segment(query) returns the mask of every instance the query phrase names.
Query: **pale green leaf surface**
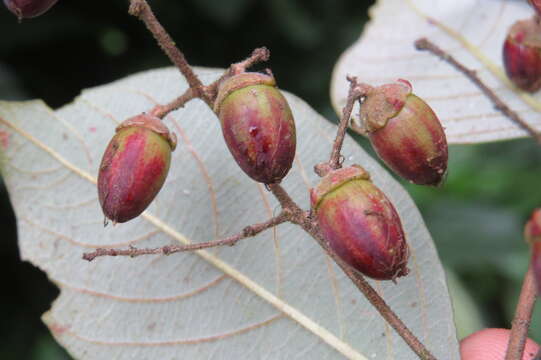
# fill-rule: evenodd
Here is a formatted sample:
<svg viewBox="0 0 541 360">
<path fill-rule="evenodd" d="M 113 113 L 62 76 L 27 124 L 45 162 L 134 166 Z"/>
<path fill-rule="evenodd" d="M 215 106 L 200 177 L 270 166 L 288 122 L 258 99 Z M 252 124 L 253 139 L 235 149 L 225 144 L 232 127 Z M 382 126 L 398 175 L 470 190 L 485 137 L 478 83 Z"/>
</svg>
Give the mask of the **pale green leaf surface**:
<svg viewBox="0 0 541 360">
<path fill-rule="evenodd" d="M 449 143 L 475 143 L 509 139 L 527 136 L 524 131 L 495 109 L 493 105 L 472 82 L 447 63 L 426 52 L 417 51 L 413 44 L 417 38 L 426 37 L 448 52 L 466 66 L 475 71 L 487 85 L 534 128 L 541 132 L 541 94 L 525 94 L 512 86 L 503 71 L 502 48 L 509 27 L 517 20 L 531 17 L 534 13 L 526 1 L 482 0 L 379 0 L 370 12 L 371 19 L 357 41 L 342 54 L 335 67 L 331 87 L 331 94 L 335 110 L 339 113 L 347 97 L 348 85 L 346 79 L 347 74 L 358 76 L 361 81 L 376 85 L 394 81 L 399 78 L 407 79 L 412 83 L 414 92 L 430 104 L 444 125 Z"/>
<path fill-rule="evenodd" d="M 183 91 L 187 86 L 175 69 L 163 69 L 139 74 L 108 85 L 84 91 L 73 103 L 54 112 L 38 101 L 20 103 L 0 102 L 0 131 L 8 141 L 3 143 L 3 173 L 17 217 L 21 256 L 42 269 L 61 288 L 61 294 L 43 318 L 53 335 L 76 359 L 416 359 L 405 343 L 381 319 L 362 296 L 326 257 L 315 241 L 293 225 L 286 224 L 230 247 L 200 252 L 134 258 L 100 258 L 91 263 L 81 260 L 81 254 L 97 247 L 150 247 L 185 241 L 201 242 L 236 233 L 249 224 L 266 220 L 278 210 L 277 203 L 262 185 L 254 183 L 238 169 L 223 141 L 217 119 L 201 101 L 194 101 L 165 120 L 178 135 L 179 143 L 165 187 L 143 216 L 126 224 L 104 227 L 94 183 L 102 153 L 118 122 L 148 109 L 156 102 L 165 103 Z M 345 141 L 344 153 L 347 163 L 360 163 L 371 172 L 375 181 L 390 197 L 401 214 L 412 250 L 411 275 L 400 279 L 398 284 L 373 282 L 381 294 L 428 347 L 442 359 L 459 359 L 451 306 L 444 275 L 431 238 L 414 204 L 405 191 L 350 138 Z M 298 137 L 297 160 L 283 185 L 304 208 L 308 207 L 308 188 L 318 181 L 311 166 L 328 157 L 335 128 L 294 95 L 287 95 L 296 118 Z M 204 82 L 209 82 L 219 76 L 216 70 L 199 70 Z"/>
</svg>

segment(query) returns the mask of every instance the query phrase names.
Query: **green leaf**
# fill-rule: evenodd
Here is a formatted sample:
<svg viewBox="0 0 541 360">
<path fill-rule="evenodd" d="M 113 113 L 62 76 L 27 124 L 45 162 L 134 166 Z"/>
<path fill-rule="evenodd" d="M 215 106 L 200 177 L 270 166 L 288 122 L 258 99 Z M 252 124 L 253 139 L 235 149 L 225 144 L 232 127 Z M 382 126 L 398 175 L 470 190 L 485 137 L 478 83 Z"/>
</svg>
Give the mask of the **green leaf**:
<svg viewBox="0 0 541 360">
<path fill-rule="evenodd" d="M 83 261 L 81 255 L 98 247 L 153 247 L 167 244 L 207 241 L 239 232 L 246 225 L 268 219 L 276 212 L 278 204 L 262 185 L 254 183 L 240 171 L 227 150 L 215 115 L 200 101 L 194 101 L 166 118 L 165 122 L 179 138 L 168 180 L 153 204 L 141 217 L 128 223 L 104 228 L 95 183 L 101 156 L 118 123 L 159 103 L 170 101 L 187 88 L 176 69 L 163 69 L 138 74 L 108 85 L 85 91 L 74 102 L 54 112 L 40 101 L 17 103 L 0 101 L 0 129 L 10 140 L 4 144 L 3 174 L 17 217 L 21 257 L 41 268 L 60 289 L 62 293 L 43 318 L 56 339 L 77 359 L 202 359 L 217 356 L 224 358 L 377 359 L 413 359 L 417 358 L 308 235 L 295 226 L 286 224 L 230 247 L 190 253 L 132 258 L 100 258 L 90 263 Z M 411 248 L 410 275 L 393 282 L 372 282 L 377 290 L 436 356 L 447 359 L 459 359 L 453 316 L 444 273 L 429 234 L 414 204 L 406 192 L 351 139 L 347 137 L 343 153 L 347 163 L 360 163 L 371 172 L 375 182 L 393 201 L 401 215 Z M 298 139 L 297 160 L 283 185 L 303 207 L 308 208 L 308 189 L 319 181 L 312 171 L 313 165 L 327 158 L 336 129 L 296 96 L 286 94 L 297 122 Z M 221 75 L 217 70 L 198 70 L 206 84 Z"/>
</svg>

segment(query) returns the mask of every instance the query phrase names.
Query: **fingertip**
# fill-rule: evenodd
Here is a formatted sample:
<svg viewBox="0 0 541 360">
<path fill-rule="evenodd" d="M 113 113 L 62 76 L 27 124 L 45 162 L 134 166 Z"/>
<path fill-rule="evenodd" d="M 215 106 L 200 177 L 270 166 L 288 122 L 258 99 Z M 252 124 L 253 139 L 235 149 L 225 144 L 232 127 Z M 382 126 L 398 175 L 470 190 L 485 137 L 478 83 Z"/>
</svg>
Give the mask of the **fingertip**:
<svg viewBox="0 0 541 360">
<path fill-rule="evenodd" d="M 463 339 L 460 344 L 461 360 L 500 360 L 504 359 L 509 338 L 510 330 L 506 329 L 501 329 L 491 328 L 478 331 Z M 531 339 L 527 339 L 523 356 L 523 360 L 532 360 L 539 350 L 539 345 Z"/>
</svg>

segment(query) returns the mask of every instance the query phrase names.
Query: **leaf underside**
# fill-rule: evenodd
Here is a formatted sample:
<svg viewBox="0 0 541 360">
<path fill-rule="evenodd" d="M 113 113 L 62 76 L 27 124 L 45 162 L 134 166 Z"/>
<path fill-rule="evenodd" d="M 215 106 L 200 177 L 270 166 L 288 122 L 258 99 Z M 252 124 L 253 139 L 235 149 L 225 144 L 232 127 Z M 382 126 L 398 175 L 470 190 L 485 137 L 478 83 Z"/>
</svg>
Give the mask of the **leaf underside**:
<svg viewBox="0 0 541 360">
<path fill-rule="evenodd" d="M 498 111 L 494 106 L 472 82 L 447 63 L 426 52 L 417 51 L 414 47 L 414 41 L 422 37 L 426 37 L 471 69 L 509 106 L 536 130 L 541 132 L 541 95 L 525 93 L 514 87 L 507 78 L 503 70 L 502 57 L 502 47 L 508 30 L 515 21 L 533 16 L 533 11 L 526 1 L 493 1 L 471 0 L 454 1 L 440 0 L 380 0 L 370 11 L 371 20 L 366 26 L 360 38 L 342 54 L 335 67 L 332 80 L 331 94 L 335 110 L 339 113 L 346 101 L 348 86 L 345 75 L 358 76 L 361 81 L 376 85 L 395 81 L 400 78 L 407 79 L 412 83 L 414 93 L 428 102 L 442 121 L 449 144 L 468 144 L 504 140 L 528 136 L 526 132 Z"/>
<path fill-rule="evenodd" d="M 42 269 L 62 292 L 43 319 L 55 337 L 76 359 L 292 359 L 413 359 L 417 358 L 319 248 L 315 241 L 293 225 L 286 224 L 230 247 L 192 253 L 133 258 L 100 258 L 90 263 L 82 260 L 81 255 L 98 247 L 153 247 L 169 244 L 206 241 L 236 233 L 249 224 L 266 220 L 278 211 L 278 204 L 262 185 L 256 184 L 240 171 L 225 146 L 217 118 L 201 101 L 194 101 L 168 116 L 164 121 L 177 135 L 180 143 L 173 155 L 171 171 L 164 188 L 144 215 L 128 223 L 103 228 L 103 216 L 97 198 L 95 179 L 102 154 L 119 121 L 149 109 L 156 103 L 166 103 L 186 89 L 186 84 L 175 69 L 162 69 L 138 74 L 104 86 L 84 91 L 74 102 L 54 112 L 39 100 L 20 103 L 0 102 L 0 132 L 2 136 L 2 171 L 17 217 L 21 257 Z M 442 267 L 427 229 L 409 195 L 349 137 L 344 146 L 345 164 L 360 163 L 369 170 L 375 181 L 392 200 L 401 215 L 412 251 L 411 274 L 394 285 L 389 282 L 374 282 L 375 287 L 427 346 L 441 359 L 460 359 L 450 301 Z M 327 158 L 336 129 L 296 96 L 286 94 L 296 119 L 298 139 L 297 157 L 292 170 L 282 184 L 303 207 L 308 208 L 308 189 L 318 181 L 311 166 Z M 218 70 L 198 69 L 206 84 L 221 75 Z"/>
</svg>

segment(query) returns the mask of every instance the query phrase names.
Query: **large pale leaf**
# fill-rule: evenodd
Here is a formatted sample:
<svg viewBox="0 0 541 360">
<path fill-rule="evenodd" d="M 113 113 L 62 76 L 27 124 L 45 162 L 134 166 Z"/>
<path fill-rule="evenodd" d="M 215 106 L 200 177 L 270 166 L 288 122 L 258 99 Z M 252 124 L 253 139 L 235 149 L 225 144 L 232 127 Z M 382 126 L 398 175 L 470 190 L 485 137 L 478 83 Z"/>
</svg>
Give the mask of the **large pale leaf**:
<svg viewBox="0 0 541 360">
<path fill-rule="evenodd" d="M 340 359 L 415 359 L 414 355 L 324 254 L 315 242 L 295 226 L 287 224 L 227 248 L 161 257 L 119 258 L 100 258 L 91 263 L 81 260 L 82 253 L 98 247 L 156 246 L 179 242 L 206 241 L 238 232 L 247 224 L 267 220 L 277 209 L 277 203 L 264 187 L 251 181 L 238 168 L 225 146 L 217 119 L 201 101 L 192 102 L 165 120 L 180 137 L 168 180 L 155 202 L 142 217 L 126 224 L 104 227 L 95 189 L 95 178 L 102 153 L 118 122 L 148 109 L 156 102 L 167 102 L 187 87 L 174 68 L 143 73 L 109 85 L 86 91 L 72 104 L 54 112 L 39 101 L 20 103 L 0 102 L 0 129 L 4 134 L 3 173 L 18 220 L 19 238 L 22 257 L 44 270 L 61 290 L 61 294 L 43 318 L 54 336 L 77 359 Z M 384 297 L 427 346 L 444 359 L 458 359 L 457 343 L 445 278 L 431 239 L 414 204 L 404 190 L 350 139 L 346 139 L 344 154 L 348 162 L 361 163 L 369 169 L 378 185 L 390 196 L 401 214 L 412 251 L 411 274 L 397 283 L 373 283 Z M 311 170 L 315 163 L 327 158 L 335 128 L 298 98 L 287 94 L 298 125 L 298 159 L 283 185 L 304 208 L 308 206 L 307 190 L 318 181 Z M 203 69 L 200 73 L 206 83 L 216 78 L 220 72 Z"/>
<path fill-rule="evenodd" d="M 488 0 L 379 0 L 370 12 L 371 20 L 366 26 L 361 38 L 345 51 L 335 66 L 331 90 L 334 107 L 339 112 L 346 99 L 348 87 L 345 76 L 349 74 L 359 76 L 362 81 L 377 85 L 403 78 L 411 81 L 416 94 L 424 98 L 434 109 L 443 123 L 449 143 L 473 143 L 509 139 L 527 135 L 524 131 L 501 114 L 473 83 L 445 62 L 426 52 L 420 52 L 414 49 L 414 41 L 421 37 L 427 37 L 477 73 L 509 106 L 515 110 L 533 127 L 541 132 L 541 94 L 530 95 L 520 91 L 512 86 L 503 72 L 501 49 L 508 29 L 516 20 L 530 17 L 534 14 L 526 1 Z"/>
</svg>

